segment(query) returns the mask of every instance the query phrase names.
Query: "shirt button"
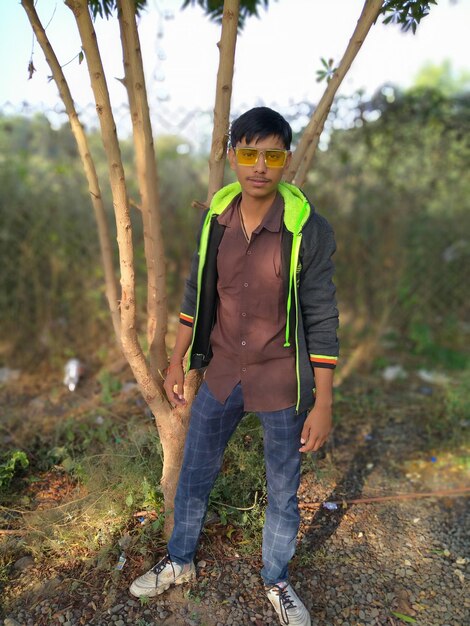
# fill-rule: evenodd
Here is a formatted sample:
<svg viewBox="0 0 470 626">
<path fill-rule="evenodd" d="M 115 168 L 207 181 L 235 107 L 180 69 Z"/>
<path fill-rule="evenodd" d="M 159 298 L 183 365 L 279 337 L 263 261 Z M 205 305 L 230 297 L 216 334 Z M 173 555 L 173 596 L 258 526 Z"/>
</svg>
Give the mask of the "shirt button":
<svg viewBox="0 0 470 626">
<path fill-rule="evenodd" d="M 243 346 L 245 346 L 246 345 L 246 341 L 242 341 L 241 344 Z"/>
<path fill-rule="evenodd" d="M 251 249 L 250 251 L 249 249 L 247 252 L 248 255 L 251 255 L 252 253 Z"/>
<path fill-rule="evenodd" d="M 244 285 L 244 287 L 248 287 L 248 283 L 245 282 Z"/>
<path fill-rule="evenodd" d="M 246 315 L 246 312 L 242 312 L 241 316 L 242 314 L 242 317 L 246 317 L 247 313 Z"/>
<path fill-rule="evenodd" d="M 242 372 L 246 372 L 246 367 L 243 367 L 242 370 Z"/>
</svg>

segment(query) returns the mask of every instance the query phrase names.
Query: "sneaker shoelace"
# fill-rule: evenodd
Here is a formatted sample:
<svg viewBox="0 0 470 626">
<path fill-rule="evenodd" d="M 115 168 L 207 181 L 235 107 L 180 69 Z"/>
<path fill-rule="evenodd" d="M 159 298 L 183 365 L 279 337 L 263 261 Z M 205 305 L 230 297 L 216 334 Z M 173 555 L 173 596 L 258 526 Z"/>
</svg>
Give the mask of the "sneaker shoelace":
<svg viewBox="0 0 470 626">
<path fill-rule="evenodd" d="M 174 567 L 170 557 L 168 555 L 165 557 L 154 566 L 151 571 L 156 575 L 156 579 L 155 584 L 156 588 L 158 585 L 158 578 L 160 574 L 169 562 L 171 566 L 173 573 L 173 577 L 176 578 L 175 573 Z"/>
<path fill-rule="evenodd" d="M 280 609 L 281 617 L 285 624 L 289 624 L 289 617 L 287 611 L 290 609 L 297 608 L 294 601 L 289 594 L 288 588 L 287 586 L 283 588 L 276 585 L 278 592 L 280 603 Z"/>
</svg>

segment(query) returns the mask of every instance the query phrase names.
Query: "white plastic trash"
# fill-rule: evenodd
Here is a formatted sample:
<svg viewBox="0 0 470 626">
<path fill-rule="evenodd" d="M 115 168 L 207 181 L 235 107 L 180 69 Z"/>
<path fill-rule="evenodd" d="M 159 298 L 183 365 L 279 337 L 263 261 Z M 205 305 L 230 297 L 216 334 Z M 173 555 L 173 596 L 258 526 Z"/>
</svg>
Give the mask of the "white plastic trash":
<svg viewBox="0 0 470 626">
<path fill-rule="evenodd" d="M 69 390 L 73 392 L 76 388 L 84 372 L 84 368 L 82 363 L 77 358 L 73 358 L 68 360 L 64 368 L 64 385 L 68 387 Z"/>
</svg>

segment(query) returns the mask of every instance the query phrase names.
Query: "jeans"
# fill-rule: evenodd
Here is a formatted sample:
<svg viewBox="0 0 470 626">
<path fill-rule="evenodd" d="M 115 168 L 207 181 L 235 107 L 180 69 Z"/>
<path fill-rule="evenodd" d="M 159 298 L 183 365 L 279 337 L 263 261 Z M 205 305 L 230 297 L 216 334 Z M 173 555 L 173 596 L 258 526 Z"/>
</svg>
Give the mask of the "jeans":
<svg viewBox="0 0 470 626">
<path fill-rule="evenodd" d="M 192 562 L 194 558 L 207 509 L 209 495 L 221 467 L 225 448 L 231 436 L 244 414 L 243 397 L 241 385 L 237 385 L 224 403 L 218 403 L 204 381 L 193 404 L 189 428 L 185 444 L 183 462 L 175 499 L 174 520 L 174 529 L 168 545 L 168 552 L 172 559 L 181 564 Z M 268 502 L 263 533 L 263 566 L 261 574 L 265 584 L 272 585 L 288 579 L 288 563 L 294 554 L 300 519 L 297 498 L 297 492 L 300 481 L 300 438 L 306 412 L 296 415 L 294 406 L 280 411 L 258 413 L 264 432 L 264 450 L 268 495 Z"/>
</svg>

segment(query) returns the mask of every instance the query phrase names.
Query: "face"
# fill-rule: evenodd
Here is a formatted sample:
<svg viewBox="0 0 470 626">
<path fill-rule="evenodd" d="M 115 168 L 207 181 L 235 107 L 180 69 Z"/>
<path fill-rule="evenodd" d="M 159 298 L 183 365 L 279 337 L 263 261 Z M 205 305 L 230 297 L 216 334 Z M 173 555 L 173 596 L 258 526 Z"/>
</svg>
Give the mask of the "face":
<svg viewBox="0 0 470 626">
<path fill-rule="evenodd" d="M 257 163 L 251 166 L 241 165 L 237 163 L 236 157 L 234 149 L 230 149 L 229 154 L 229 160 L 231 168 L 235 171 L 237 178 L 241 185 L 243 194 L 250 196 L 254 199 L 264 200 L 274 196 L 277 190 L 278 185 L 282 178 L 284 172 L 289 166 L 291 158 L 291 154 L 289 151 L 283 167 L 267 167 L 264 159 L 264 155 L 260 153 Z M 237 148 L 248 147 L 263 150 L 269 149 L 284 150 L 285 146 L 279 137 L 273 135 L 263 139 L 253 140 L 248 144 L 244 139 L 235 146 Z"/>
</svg>

